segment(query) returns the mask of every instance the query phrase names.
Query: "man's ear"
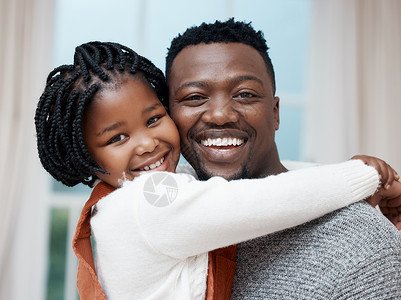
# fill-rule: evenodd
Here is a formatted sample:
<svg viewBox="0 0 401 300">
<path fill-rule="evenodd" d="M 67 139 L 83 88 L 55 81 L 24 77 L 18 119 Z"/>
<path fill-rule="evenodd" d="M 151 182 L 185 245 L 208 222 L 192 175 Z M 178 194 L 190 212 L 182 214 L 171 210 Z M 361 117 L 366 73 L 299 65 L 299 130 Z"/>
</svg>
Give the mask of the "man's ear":
<svg viewBox="0 0 401 300">
<path fill-rule="evenodd" d="M 279 128 L 280 121 L 279 112 L 279 104 L 280 98 L 278 97 L 274 97 L 274 105 L 273 110 L 275 126 L 275 130 L 278 130 Z"/>
</svg>

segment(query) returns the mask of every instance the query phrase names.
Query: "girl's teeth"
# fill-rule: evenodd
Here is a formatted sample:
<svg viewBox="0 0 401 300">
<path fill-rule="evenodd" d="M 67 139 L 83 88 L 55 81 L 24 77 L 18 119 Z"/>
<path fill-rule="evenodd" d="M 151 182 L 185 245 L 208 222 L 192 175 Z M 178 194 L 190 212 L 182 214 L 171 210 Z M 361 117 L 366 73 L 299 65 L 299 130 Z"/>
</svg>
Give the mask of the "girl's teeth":
<svg viewBox="0 0 401 300">
<path fill-rule="evenodd" d="M 143 167 L 143 171 L 144 170 L 146 171 L 151 170 L 159 166 L 163 163 L 165 158 L 164 157 L 162 158 L 158 161 L 153 164 L 151 164 L 148 166 Z"/>
</svg>

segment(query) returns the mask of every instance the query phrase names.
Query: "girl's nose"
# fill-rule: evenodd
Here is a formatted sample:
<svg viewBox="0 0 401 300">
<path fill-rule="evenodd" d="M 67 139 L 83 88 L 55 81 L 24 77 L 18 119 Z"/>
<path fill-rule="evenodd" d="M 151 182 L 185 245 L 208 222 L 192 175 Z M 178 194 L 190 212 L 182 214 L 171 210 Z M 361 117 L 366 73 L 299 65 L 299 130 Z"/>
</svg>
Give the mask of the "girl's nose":
<svg viewBox="0 0 401 300">
<path fill-rule="evenodd" d="M 142 134 L 138 136 L 136 136 L 135 141 L 136 145 L 135 150 L 135 154 L 140 156 L 146 153 L 150 153 L 154 151 L 157 146 L 159 145 L 159 141 L 158 139 L 146 134 Z"/>
</svg>

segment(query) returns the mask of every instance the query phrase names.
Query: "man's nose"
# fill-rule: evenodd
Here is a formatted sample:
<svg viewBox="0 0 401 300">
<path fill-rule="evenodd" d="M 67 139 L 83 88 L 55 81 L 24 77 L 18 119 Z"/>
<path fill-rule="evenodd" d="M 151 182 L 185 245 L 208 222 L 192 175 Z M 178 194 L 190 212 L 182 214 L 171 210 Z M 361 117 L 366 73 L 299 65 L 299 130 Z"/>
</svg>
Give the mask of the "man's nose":
<svg viewBox="0 0 401 300">
<path fill-rule="evenodd" d="M 239 113 L 234 109 L 235 100 L 230 97 L 218 97 L 209 99 L 207 107 L 205 112 L 202 117 L 202 120 L 207 123 L 213 123 L 217 125 L 223 125 L 227 123 L 232 123 L 237 122 L 239 118 Z"/>
</svg>

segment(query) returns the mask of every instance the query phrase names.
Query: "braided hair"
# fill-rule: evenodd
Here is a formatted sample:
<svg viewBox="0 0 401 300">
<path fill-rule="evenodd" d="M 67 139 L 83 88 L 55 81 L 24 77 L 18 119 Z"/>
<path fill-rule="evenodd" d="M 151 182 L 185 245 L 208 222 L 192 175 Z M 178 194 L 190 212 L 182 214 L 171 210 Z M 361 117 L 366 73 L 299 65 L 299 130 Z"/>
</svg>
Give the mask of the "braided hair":
<svg viewBox="0 0 401 300">
<path fill-rule="evenodd" d="M 169 80 L 172 64 L 177 55 L 185 48 L 192 45 L 219 43 L 242 43 L 250 46 L 257 50 L 262 57 L 266 65 L 267 71 L 271 78 L 273 86 L 273 93 L 275 93 L 275 75 L 272 63 L 268 53 L 268 48 L 262 31 L 257 31 L 252 27 L 251 23 L 247 23 L 239 21 L 235 21 L 233 17 L 224 22 L 219 21 L 209 24 L 204 22 L 201 25 L 188 28 L 183 34 L 180 34 L 172 40 L 171 44 L 166 57 L 166 77 L 168 82 Z"/>
<path fill-rule="evenodd" d="M 95 172 L 107 174 L 97 163 L 90 154 L 84 142 L 82 125 L 84 112 L 89 103 L 93 100 L 95 95 L 101 91 L 115 87 L 120 84 L 125 76 L 134 76 L 149 84 L 155 92 L 162 104 L 166 106 L 167 98 L 167 89 L 164 76 L 161 70 L 148 60 L 127 47 L 116 43 L 108 42 L 90 42 L 78 46 L 75 50 L 73 65 L 63 65 L 56 68 L 48 75 L 45 88 L 38 103 L 35 116 L 35 122 L 37 137 L 37 146 L 40 160 L 44 168 L 57 180 L 68 186 L 74 186 L 80 183 L 91 186 L 96 178 Z"/>
</svg>

